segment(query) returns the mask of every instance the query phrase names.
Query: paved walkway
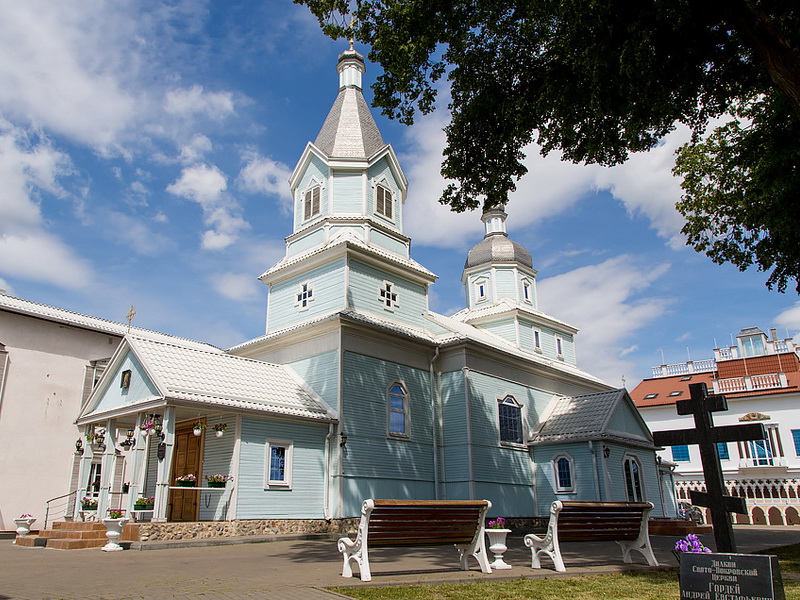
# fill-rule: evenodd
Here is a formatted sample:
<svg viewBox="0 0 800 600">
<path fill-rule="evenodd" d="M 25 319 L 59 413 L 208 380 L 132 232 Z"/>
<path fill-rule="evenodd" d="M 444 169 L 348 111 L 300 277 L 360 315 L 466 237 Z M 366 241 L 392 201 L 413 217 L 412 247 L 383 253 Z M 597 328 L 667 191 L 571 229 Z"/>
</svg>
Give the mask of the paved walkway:
<svg viewBox="0 0 800 600">
<path fill-rule="evenodd" d="M 472 558 L 471 571 L 463 572 L 458 569 L 457 553 L 446 548 L 404 550 L 386 549 L 370 551 L 373 581 L 367 584 L 341 577 L 341 559 L 332 540 L 293 541 L 141 551 L 103 552 L 98 549 L 63 551 L 41 548 L 16 548 L 10 540 L 0 540 L 0 600 L 198 600 L 332 600 L 342 597 L 323 589 L 331 586 L 427 583 L 558 576 L 544 558 L 545 569 L 530 569 L 530 551 L 522 544 L 522 537 L 511 535 L 505 559 L 514 566 L 511 570 L 482 574 Z M 562 546 L 568 575 L 621 571 L 632 567 L 622 563 L 620 550 L 615 543 L 567 543 Z M 800 542 L 800 527 L 771 527 L 737 526 L 735 530 L 739 553 L 746 553 L 775 546 Z M 652 536 L 656 557 L 662 565 L 676 566 L 671 550 L 678 537 Z M 634 569 L 647 570 L 647 565 L 638 553 L 634 553 Z M 713 548 L 713 534 L 701 536 L 704 543 Z"/>
</svg>

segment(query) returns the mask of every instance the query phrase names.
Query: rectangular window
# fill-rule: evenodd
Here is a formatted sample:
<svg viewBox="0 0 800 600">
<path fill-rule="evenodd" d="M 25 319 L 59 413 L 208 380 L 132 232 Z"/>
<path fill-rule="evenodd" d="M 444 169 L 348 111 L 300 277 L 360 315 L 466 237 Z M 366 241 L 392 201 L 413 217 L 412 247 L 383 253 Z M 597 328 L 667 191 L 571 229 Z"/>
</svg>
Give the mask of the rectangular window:
<svg viewBox="0 0 800 600">
<path fill-rule="evenodd" d="M 562 338 L 558 337 L 556 337 L 556 345 L 557 355 L 559 356 L 563 356 L 563 343 Z"/>
<path fill-rule="evenodd" d="M 310 218 L 320 213 L 320 199 L 321 189 L 319 185 L 317 185 L 305 192 L 304 203 L 304 220 L 310 219 Z"/>
<path fill-rule="evenodd" d="M 385 187 L 378 185 L 376 188 L 376 212 L 390 219 L 392 218 L 393 211 L 392 208 L 392 193 Z"/>
<path fill-rule="evenodd" d="M 389 435 L 408 437 L 408 427 L 407 423 L 408 411 L 408 395 L 402 385 L 398 383 L 394 383 L 390 388 L 388 393 L 389 407 Z"/>
<path fill-rule="evenodd" d="M 541 343 L 541 335 L 540 331 L 536 330 L 535 329 L 533 333 L 534 337 L 534 348 L 540 352 L 542 348 Z"/>
<path fill-rule="evenodd" d="M 717 449 L 720 460 L 727 460 L 730 458 L 729 453 L 728 446 L 726 442 L 717 442 Z"/>
<path fill-rule="evenodd" d="M 800 430 L 792 430 L 792 434 L 795 448 L 796 455 L 800 457 Z"/>
<path fill-rule="evenodd" d="M 291 442 L 275 440 L 267 440 L 266 451 L 265 488 L 291 488 L 292 456 L 293 445 Z"/>
<path fill-rule="evenodd" d="M 499 422 L 500 438 L 501 442 L 523 444 L 522 417 L 522 410 L 513 397 L 508 396 L 499 403 Z"/>
<path fill-rule="evenodd" d="M 675 462 L 688 462 L 690 459 L 689 449 L 688 445 L 679 445 L 671 447 L 672 455 L 672 460 Z"/>
</svg>

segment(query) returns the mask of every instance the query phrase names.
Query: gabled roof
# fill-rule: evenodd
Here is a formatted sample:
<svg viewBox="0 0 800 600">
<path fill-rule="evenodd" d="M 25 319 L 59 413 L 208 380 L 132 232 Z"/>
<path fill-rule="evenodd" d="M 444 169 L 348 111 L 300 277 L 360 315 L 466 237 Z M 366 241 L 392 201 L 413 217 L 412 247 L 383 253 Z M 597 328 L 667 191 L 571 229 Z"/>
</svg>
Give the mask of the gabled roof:
<svg viewBox="0 0 800 600">
<path fill-rule="evenodd" d="M 575 396 L 558 396 L 554 397 L 541 417 L 541 427 L 530 442 L 532 445 L 607 439 L 653 447 L 652 438 L 646 425 L 642 419 L 624 388 Z M 615 431 L 608 429 L 616 410 L 627 407 L 639 422 L 643 432 L 647 432 L 646 438 L 627 432 Z"/>
<path fill-rule="evenodd" d="M 334 413 L 316 393 L 312 391 L 290 367 L 231 355 L 220 350 L 210 351 L 173 343 L 167 343 L 135 336 L 126 336 L 103 378 L 115 378 L 115 367 L 129 350 L 135 355 L 161 396 L 167 401 L 174 400 L 224 407 L 258 411 L 272 414 L 329 421 L 335 419 Z M 102 380 L 87 405 L 94 408 L 104 387 Z M 92 415 L 90 410 L 79 419 L 85 420 Z M 129 407 L 135 411 L 135 403 Z"/>
<path fill-rule="evenodd" d="M 386 145 L 359 88 L 346 87 L 341 89 L 314 143 L 316 147 L 329 157 L 354 158 L 369 158 Z"/>
<path fill-rule="evenodd" d="M 577 333 L 578 329 L 571 325 L 563 321 L 556 319 L 541 311 L 508 298 L 503 298 L 494 303 L 472 309 L 466 308 L 454 314 L 451 318 L 458 321 L 467 323 L 488 317 L 499 315 L 505 313 L 517 311 L 535 321 L 546 322 L 552 326 L 556 326 L 564 330 L 573 334 Z"/>
<path fill-rule="evenodd" d="M 168 341 L 178 341 L 182 344 L 212 350 L 217 348 L 209 344 L 145 329 L 121 323 L 85 315 L 62 309 L 29 301 L 6 295 L 0 293 L 0 309 L 28 316 L 87 329 L 111 334 L 122 337 L 129 332 L 139 336 Z"/>
</svg>

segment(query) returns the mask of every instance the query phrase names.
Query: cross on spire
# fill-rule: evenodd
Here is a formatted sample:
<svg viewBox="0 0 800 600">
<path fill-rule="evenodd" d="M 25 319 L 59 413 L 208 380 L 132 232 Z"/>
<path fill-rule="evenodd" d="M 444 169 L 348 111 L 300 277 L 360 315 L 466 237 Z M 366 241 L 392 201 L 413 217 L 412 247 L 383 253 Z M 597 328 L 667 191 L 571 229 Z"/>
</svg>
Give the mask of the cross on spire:
<svg viewBox="0 0 800 600">
<path fill-rule="evenodd" d="M 759 423 L 714 427 L 711 413 L 728 410 L 726 396 L 714 394 L 709 395 L 704 382 L 689 385 L 691 398 L 675 402 L 678 415 L 694 415 L 695 429 L 659 431 L 653 433 L 653 441 L 658 446 L 669 446 L 695 444 L 699 446 L 707 492 L 691 491 L 691 500 L 693 504 L 710 508 L 712 517 L 717 552 L 736 553 L 736 548 L 730 516 L 731 512 L 746 514 L 746 507 L 744 498 L 725 495 L 725 490 L 717 444 L 721 442 L 759 440 L 765 439 L 766 433 L 763 424 Z"/>
<path fill-rule="evenodd" d="M 127 321 L 128 325 L 128 333 L 130 332 L 131 324 L 131 323 L 133 319 L 136 314 L 136 312 L 133 305 L 132 304 L 126 316 Z"/>
</svg>

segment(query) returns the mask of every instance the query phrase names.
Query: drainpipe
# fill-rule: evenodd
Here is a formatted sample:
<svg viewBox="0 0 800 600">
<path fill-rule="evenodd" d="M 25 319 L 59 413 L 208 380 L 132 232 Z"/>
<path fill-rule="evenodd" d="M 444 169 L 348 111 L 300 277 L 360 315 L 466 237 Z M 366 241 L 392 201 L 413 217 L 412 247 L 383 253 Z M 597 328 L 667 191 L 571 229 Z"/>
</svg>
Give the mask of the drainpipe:
<svg viewBox="0 0 800 600">
<path fill-rule="evenodd" d="M 465 390 L 465 402 L 467 445 L 468 471 L 468 479 L 469 499 L 474 501 L 475 497 L 474 465 L 472 432 L 471 421 L 471 401 L 469 381 L 469 368 L 464 366 L 463 370 Z"/>
<path fill-rule="evenodd" d="M 590 453 L 592 457 L 594 482 L 595 486 L 596 498 L 597 502 L 602 500 L 601 495 L 600 485 L 598 471 L 598 466 L 596 452 L 594 445 L 592 440 L 589 440 L 588 443 Z"/>
<path fill-rule="evenodd" d="M 326 520 L 331 518 L 330 504 L 331 499 L 330 497 L 332 484 L 332 442 L 334 435 L 334 424 L 329 422 L 328 433 L 325 439 L 325 463 L 324 496 L 323 515 Z"/>
<path fill-rule="evenodd" d="M 441 471 L 441 499 L 447 499 L 446 476 L 446 469 L 444 443 L 443 406 L 441 383 L 441 371 L 437 371 L 437 389 L 438 411 L 438 425 L 439 439 L 443 441 L 440 445 L 439 452 Z"/>
<path fill-rule="evenodd" d="M 433 438 L 433 449 L 434 483 L 434 496 L 436 500 L 440 499 L 439 480 L 438 445 L 437 424 L 438 426 L 437 409 L 437 401 L 436 394 L 437 388 L 433 365 L 439 357 L 440 349 L 437 345 L 429 366 L 431 407 L 431 422 Z"/>
</svg>

